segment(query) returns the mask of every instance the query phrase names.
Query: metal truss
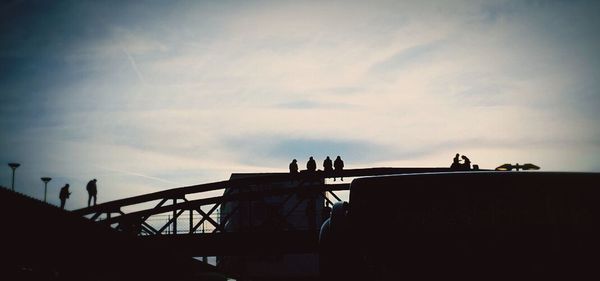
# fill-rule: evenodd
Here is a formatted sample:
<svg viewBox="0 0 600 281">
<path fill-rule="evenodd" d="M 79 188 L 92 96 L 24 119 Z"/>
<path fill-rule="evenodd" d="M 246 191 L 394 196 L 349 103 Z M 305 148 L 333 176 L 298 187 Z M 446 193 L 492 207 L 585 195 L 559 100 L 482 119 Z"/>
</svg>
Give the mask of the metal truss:
<svg viewBox="0 0 600 281">
<path fill-rule="evenodd" d="M 120 230 L 141 235 L 190 234 L 199 233 L 199 228 L 208 224 L 212 233 L 226 233 L 226 225 L 235 214 L 240 211 L 238 206 L 222 217 L 215 219 L 215 214 L 223 204 L 246 201 L 259 201 L 266 197 L 273 196 L 280 196 L 284 199 L 280 206 L 287 204 L 291 198 L 299 198 L 290 209 L 280 217 L 277 225 L 284 226 L 291 215 L 300 205 L 308 200 L 315 200 L 322 197 L 327 204 L 332 204 L 342 199 L 334 192 L 350 189 L 350 184 L 324 184 L 324 179 L 330 177 L 348 177 L 383 175 L 422 172 L 435 172 L 450 171 L 446 168 L 371 168 L 346 170 L 334 175 L 318 171 L 312 174 L 301 173 L 293 176 L 287 173 L 281 173 L 269 174 L 252 177 L 177 188 L 113 201 L 73 211 L 76 214 L 87 217 L 93 221 L 109 225 Z M 268 188 L 270 183 L 292 181 L 297 183 L 294 188 Z M 217 190 L 228 190 L 222 196 L 209 196 L 199 199 L 188 199 L 191 195 L 198 196 Z M 133 208 L 137 205 L 158 202 L 152 208 L 140 208 L 136 211 L 124 212 L 125 207 Z M 167 221 L 163 223 L 150 223 L 149 219 L 158 215 L 169 215 Z M 187 230 L 178 231 L 178 223 L 185 219 L 189 220 Z M 187 211 L 187 219 L 182 217 Z"/>
</svg>

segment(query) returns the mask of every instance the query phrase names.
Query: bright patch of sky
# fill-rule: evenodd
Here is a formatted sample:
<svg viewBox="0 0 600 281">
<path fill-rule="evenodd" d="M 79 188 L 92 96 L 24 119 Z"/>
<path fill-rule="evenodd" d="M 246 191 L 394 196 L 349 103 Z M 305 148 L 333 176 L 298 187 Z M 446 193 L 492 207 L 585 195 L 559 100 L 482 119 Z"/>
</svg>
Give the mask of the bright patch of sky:
<svg viewBox="0 0 600 281">
<path fill-rule="evenodd" d="M 448 166 L 455 153 L 465 154 L 482 168 L 492 168 L 505 163 L 533 163 L 545 170 L 600 171 L 600 58 L 599 5 L 596 1 L 465 1 L 105 1 L 12 1 L 0 3 L 0 161 L 22 163 L 16 174 L 16 189 L 37 198 L 43 198 L 42 176 L 52 176 L 47 197 L 58 205 L 58 189 L 68 181 L 74 194 L 66 208 L 80 208 L 86 203 L 85 182 L 97 177 L 100 202 L 171 188 L 227 179 L 232 172 L 285 172 L 291 159 L 298 159 L 302 168 L 310 155 L 320 164 L 325 157 L 341 155 L 348 168 L 383 166 Z M 7 165 L 0 175 L 0 185 L 11 185 L 11 171 Z"/>
</svg>

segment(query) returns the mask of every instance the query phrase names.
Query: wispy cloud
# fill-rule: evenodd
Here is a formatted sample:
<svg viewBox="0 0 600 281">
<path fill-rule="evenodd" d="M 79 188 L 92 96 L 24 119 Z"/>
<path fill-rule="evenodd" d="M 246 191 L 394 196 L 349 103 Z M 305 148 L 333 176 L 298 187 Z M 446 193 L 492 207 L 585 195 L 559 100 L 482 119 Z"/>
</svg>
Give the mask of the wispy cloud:
<svg viewBox="0 0 600 281">
<path fill-rule="evenodd" d="M 162 183 L 165 183 L 177 186 L 183 186 L 183 184 L 181 183 L 168 180 L 152 176 L 147 175 L 140 173 L 130 171 L 113 169 L 111 168 L 96 166 L 99 169 L 108 171 L 120 173 L 128 175 L 131 175 L 144 178 L 153 180 L 158 181 Z"/>
<path fill-rule="evenodd" d="M 479 164 L 489 167 L 512 159 L 537 159 L 542 167 L 562 167 L 586 170 L 599 168 L 599 80 L 600 66 L 599 4 L 592 1 L 456 1 L 431 2 L 413 1 L 353 1 L 314 3 L 309 1 L 179 2 L 167 6 L 162 3 L 70 2 L 15 2 L 0 9 L 4 24 L 0 25 L 0 121 L 3 161 L 36 162 L 37 169 L 24 162 L 19 179 L 28 179 L 31 193 L 38 189 L 40 173 L 57 173 L 76 184 L 84 184 L 88 177 L 101 176 L 115 196 L 223 178 L 236 171 L 285 171 L 290 159 L 341 155 L 351 165 L 432 165 L 446 162 L 456 151 L 471 155 Z M 9 176 L 5 172 L 0 178 L 5 186 Z"/>
<path fill-rule="evenodd" d="M 131 55 L 127 50 L 126 48 L 123 48 L 123 51 L 127 57 L 128 60 L 131 65 L 132 68 L 135 72 L 140 83 L 141 82 L 142 84 L 146 84 L 145 80 L 136 63 L 134 59 Z"/>
</svg>

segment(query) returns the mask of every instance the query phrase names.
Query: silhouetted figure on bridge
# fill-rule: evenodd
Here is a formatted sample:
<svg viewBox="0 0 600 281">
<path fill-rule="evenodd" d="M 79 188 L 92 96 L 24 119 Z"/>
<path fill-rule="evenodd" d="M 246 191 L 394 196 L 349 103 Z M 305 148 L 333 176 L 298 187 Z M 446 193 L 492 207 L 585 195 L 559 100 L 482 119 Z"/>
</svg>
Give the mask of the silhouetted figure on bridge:
<svg viewBox="0 0 600 281">
<path fill-rule="evenodd" d="M 95 179 L 92 180 L 87 183 L 87 184 L 86 188 L 88 192 L 88 208 L 90 205 L 93 197 L 93 203 L 94 207 L 96 205 L 97 197 L 97 186 L 96 184 L 97 180 Z"/>
<path fill-rule="evenodd" d="M 298 166 L 297 161 L 296 159 L 293 159 L 291 163 L 289 165 L 289 170 L 291 177 L 291 183 L 293 183 L 298 174 L 299 170 Z"/>
<path fill-rule="evenodd" d="M 329 156 L 327 156 L 323 163 L 324 171 L 326 175 L 332 174 L 330 173 L 333 172 L 333 165 L 332 161 Z"/>
<path fill-rule="evenodd" d="M 461 168 L 461 165 L 459 159 L 460 156 L 459 153 L 456 153 L 455 158 L 454 156 L 453 161 L 450 167 L 451 169 L 455 169 L 457 170 Z"/>
<path fill-rule="evenodd" d="M 340 156 L 337 156 L 337 157 L 334 162 L 334 166 L 335 174 L 337 174 L 341 175 L 341 173 L 344 167 L 344 163 Z M 343 176 L 339 176 L 341 177 L 341 181 L 343 181 Z M 334 178 L 334 182 L 336 180 L 335 176 Z"/>
<path fill-rule="evenodd" d="M 464 155 L 460 157 L 463 159 L 462 168 L 465 170 L 470 170 L 471 168 L 471 162 L 469 158 Z"/>
<path fill-rule="evenodd" d="M 66 185 L 62 187 L 59 194 L 60 204 L 61 204 L 59 208 L 64 209 L 66 201 L 70 196 L 71 193 L 69 191 L 69 184 L 64 184 Z"/>
<path fill-rule="evenodd" d="M 316 172 L 316 162 L 311 155 L 307 163 L 307 170 L 309 173 L 313 173 Z"/>
<path fill-rule="evenodd" d="M 297 160 L 295 159 L 293 159 L 291 163 L 289 165 L 289 170 L 290 174 L 294 175 L 298 174 L 298 167 Z"/>
</svg>

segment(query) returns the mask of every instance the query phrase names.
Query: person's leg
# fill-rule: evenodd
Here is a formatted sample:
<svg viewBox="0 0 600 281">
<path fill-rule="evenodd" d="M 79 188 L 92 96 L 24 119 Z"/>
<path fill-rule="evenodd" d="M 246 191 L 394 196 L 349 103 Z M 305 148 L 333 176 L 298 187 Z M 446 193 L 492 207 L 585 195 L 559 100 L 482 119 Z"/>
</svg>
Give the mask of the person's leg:
<svg viewBox="0 0 600 281">
<path fill-rule="evenodd" d="M 97 199 L 97 194 L 94 194 L 93 199 L 93 203 L 95 207 Z"/>
<path fill-rule="evenodd" d="M 92 199 L 92 195 L 90 194 L 88 194 L 88 205 L 87 203 L 88 207 L 90 207 L 91 199 Z"/>
</svg>

